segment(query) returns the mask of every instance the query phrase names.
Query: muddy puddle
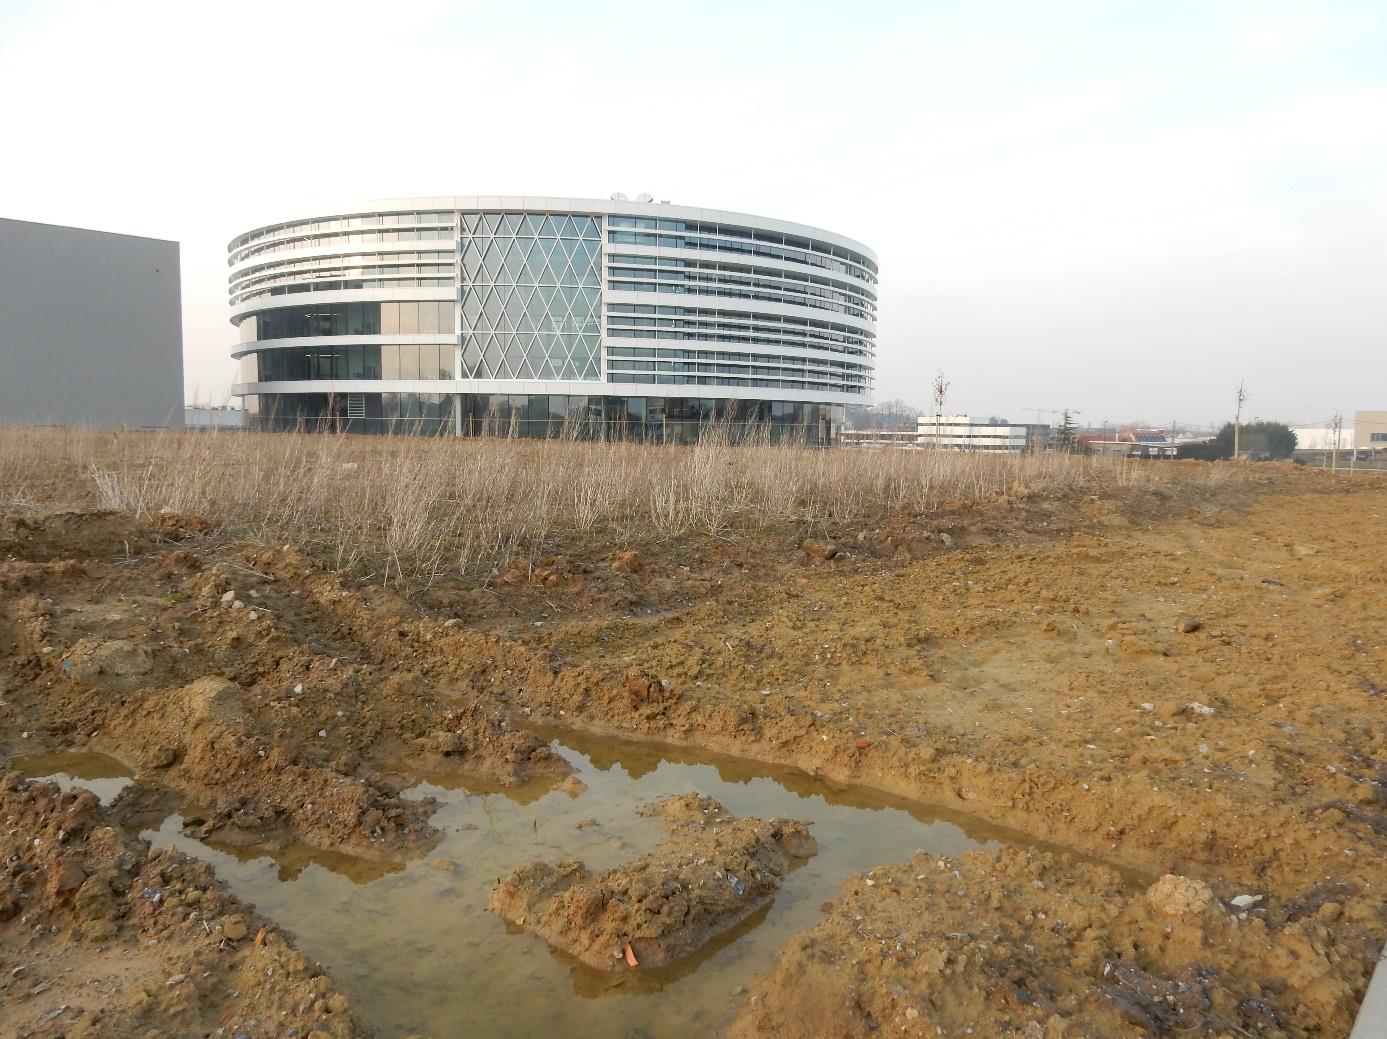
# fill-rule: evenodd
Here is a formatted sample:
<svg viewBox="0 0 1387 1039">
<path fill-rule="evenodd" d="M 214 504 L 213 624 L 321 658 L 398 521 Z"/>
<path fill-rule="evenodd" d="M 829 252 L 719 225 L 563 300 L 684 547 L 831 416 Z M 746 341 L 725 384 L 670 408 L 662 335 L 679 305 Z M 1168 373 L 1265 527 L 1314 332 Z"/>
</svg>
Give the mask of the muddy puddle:
<svg viewBox="0 0 1387 1039">
<path fill-rule="evenodd" d="M 91 790 L 102 804 L 110 805 L 117 795 L 132 782 L 132 772 L 122 762 L 103 754 L 92 752 L 60 752 L 19 756 L 12 759 L 7 767 L 29 777 L 40 777 L 54 781 L 64 790 L 77 786 Z"/>
<path fill-rule="evenodd" d="M 502 1039 L 544 1035 L 622 1039 L 678 1039 L 715 1034 L 728 1021 L 754 973 L 769 969 L 786 940 L 820 920 L 821 908 L 851 873 L 907 858 L 918 849 L 950 855 L 1019 838 L 1014 834 L 865 789 L 839 788 L 797 772 L 741 760 L 564 733 L 552 746 L 574 764 L 588 789 L 575 799 L 542 785 L 499 790 L 444 774 L 422 775 L 409 796 L 433 795 L 443 803 L 432 821 L 445 833 L 439 846 L 419 860 L 385 865 L 301 848 L 273 853 L 218 847 L 183 835 L 177 814 L 142 832 L 158 846 L 172 844 L 211 862 L 234 891 L 294 933 L 302 950 L 325 965 L 379 1034 Z M 798 818 L 811 822 L 819 853 L 788 875 L 775 901 L 690 960 L 669 969 L 611 975 L 581 965 L 487 912 L 488 892 L 501 876 L 534 858 L 578 857 L 598 871 L 652 849 L 662 835 L 654 821 L 634 814 L 638 805 L 684 791 L 711 795 L 737 815 Z M 46 775 L 92 787 L 121 782 L 82 754 L 15 762 L 29 775 Z"/>
</svg>

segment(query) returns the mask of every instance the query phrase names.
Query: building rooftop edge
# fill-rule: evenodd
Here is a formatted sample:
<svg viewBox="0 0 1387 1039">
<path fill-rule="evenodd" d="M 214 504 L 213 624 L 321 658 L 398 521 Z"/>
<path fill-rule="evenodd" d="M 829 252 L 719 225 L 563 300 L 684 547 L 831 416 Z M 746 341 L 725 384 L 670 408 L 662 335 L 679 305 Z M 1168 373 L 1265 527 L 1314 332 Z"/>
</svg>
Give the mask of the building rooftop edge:
<svg viewBox="0 0 1387 1039">
<path fill-rule="evenodd" d="M 298 213 L 239 232 L 226 245 L 231 251 L 236 240 L 283 224 L 369 212 L 393 212 L 438 209 L 478 210 L 561 211 L 648 216 L 674 216 L 718 222 L 738 222 L 819 239 L 857 251 L 879 264 L 876 252 L 857 239 L 813 225 L 738 211 L 660 202 L 644 202 L 537 195 L 483 195 L 479 196 L 419 196 L 358 200 L 308 213 Z"/>
<path fill-rule="evenodd" d="M 91 234 L 99 234 L 169 244 L 181 247 L 181 243 L 175 239 L 168 239 L 145 235 L 141 235 L 83 227 L 73 225 L 53 223 L 46 221 L 36 221 L 0 216 L 0 221 L 19 224 L 27 224 L 38 227 L 45 227 Z"/>
</svg>

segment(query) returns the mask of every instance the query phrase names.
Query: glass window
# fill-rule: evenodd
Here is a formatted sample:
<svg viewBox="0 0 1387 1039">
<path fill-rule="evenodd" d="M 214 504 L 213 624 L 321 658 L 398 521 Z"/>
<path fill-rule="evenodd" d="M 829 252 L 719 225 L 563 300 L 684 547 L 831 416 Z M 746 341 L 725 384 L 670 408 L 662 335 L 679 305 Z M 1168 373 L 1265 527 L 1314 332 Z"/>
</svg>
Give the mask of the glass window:
<svg viewBox="0 0 1387 1039">
<path fill-rule="evenodd" d="M 361 347 L 362 353 L 362 378 L 369 379 L 381 379 L 381 355 L 382 347 L 371 345 Z"/>
<path fill-rule="evenodd" d="M 394 345 L 380 346 L 382 365 L 382 378 L 388 380 L 399 379 L 400 373 L 399 347 Z"/>
<path fill-rule="evenodd" d="M 399 352 L 399 373 L 397 377 L 403 380 L 420 378 L 419 369 L 419 347 L 414 345 L 401 345 L 397 348 Z"/>
<path fill-rule="evenodd" d="M 399 334 L 400 328 L 399 304 L 393 302 L 381 303 L 380 334 L 388 335 Z"/>
<path fill-rule="evenodd" d="M 399 334 L 417 334 L 419 330 L 419 304 L 415 302 L 402 302 L 398 304 L 399 310 Z"/>
<path fill-rule="evenodd" d="M 439 373 L 439 346 L 435 344 L 422 344 L 417 347 L 418 353 L 418 361 L 419 379 L 436 379 L 441 377 Z"/>
</svg>

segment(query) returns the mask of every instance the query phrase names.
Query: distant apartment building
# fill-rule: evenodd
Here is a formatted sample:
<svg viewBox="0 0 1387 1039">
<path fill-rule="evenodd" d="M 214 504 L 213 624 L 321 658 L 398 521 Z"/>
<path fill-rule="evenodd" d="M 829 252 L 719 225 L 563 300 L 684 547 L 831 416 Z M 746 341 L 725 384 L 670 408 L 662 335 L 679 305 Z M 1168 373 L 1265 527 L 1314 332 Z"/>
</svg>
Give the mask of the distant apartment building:
<svg viewBox="0 0 1387 1039">
<path fill-rule="evenodd" d="M 0 218 L 0 425 L 180 426 L 183 413 L 183 387 L 179 244 L 174 242 Z"/>
<path fill-rule="evenodd" d="M 993 417 L 984 419 L 956 414 L 918 416 L 916 438 L 920 446 L 959 451 L 1022 452 L 1029 450 L 1044 450 L 1048 444 L 1051 431 L 1050 425 L 1041 424 L 1011 423 L 1004 419 Z"/>
</svg>

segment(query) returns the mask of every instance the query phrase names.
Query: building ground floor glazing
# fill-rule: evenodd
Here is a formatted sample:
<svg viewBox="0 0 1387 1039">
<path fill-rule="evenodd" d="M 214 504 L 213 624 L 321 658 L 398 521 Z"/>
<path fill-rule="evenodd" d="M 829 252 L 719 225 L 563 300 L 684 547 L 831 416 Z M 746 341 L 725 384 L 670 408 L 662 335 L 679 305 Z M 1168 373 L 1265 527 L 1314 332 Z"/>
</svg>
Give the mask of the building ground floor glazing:
<svg viewBox="0 0 1387 1039">
<path fill-rule="evenodd" d="M 844 406 L 809 402 L 680 397 L 587 395 L 368 392 L 360 393 L 263 393 L 245 398 L 252 426 L 269 430 L 317 429 L 325 427 L 352 433 L 407 433 L 634 440 L 668 443 L 696 443 L 710 428 L 722 431 L 735 440 L 763 439 L 773 443 L 802 443 L 813 447 L 836 443 L 844 421 Z"/>
</svg>

